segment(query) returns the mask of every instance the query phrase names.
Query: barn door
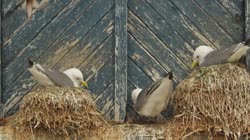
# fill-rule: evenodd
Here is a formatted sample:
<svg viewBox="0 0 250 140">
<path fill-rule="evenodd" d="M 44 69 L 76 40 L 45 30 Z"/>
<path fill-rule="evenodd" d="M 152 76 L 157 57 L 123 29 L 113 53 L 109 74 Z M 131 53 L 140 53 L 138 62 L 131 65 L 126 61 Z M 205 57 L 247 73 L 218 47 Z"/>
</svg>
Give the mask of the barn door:
<svg viewBox="0 0 250 140">
<path fill-rule="evenodd" d="M 123 63 L 118 64 L 121 58 L 127 56 L 123 52 L 127 48 L 122 48 L 124 41 L 124 33 L 118 32 L 125 32 L 125 28 L 126 20 L 120 19 L 126 15 L 126 11 L 119 11 L 125 6 L 121 0 L 59 0 L 38 1 L 42 5 L 29 17 L 27 17 L 27 8 L 28 4 L 26 0 L 3 0 L 2 3 L 2 35 L 2 80 L 1 102 L 4 106 L 4 115 L 7 116 L 16 112 L 20 102 L 24 95 L 30 91 L 37 83 L 31 76 L 27 69 L 27 63 L 25 58 L 29 58 L 50 68 L 64 70 L 73 67 L 77 67 L 81 69 L 85 78 L 89 84 L 92 95 L 102 113 L 109 119 L 123 120 L 125 112 L 125 107 L 126 96 L 124 90 L 119 88 L 124 88 L 124 69 L 126 72 L 126 65 Z M 121 73 L 119 76 L 117 73 Z"/>
<path fill-rule="evenodd" d="M 173 71 L 176 84 L 184 79 L 191 71 L 192 55 L 195 48 L 200 45 L 207 45 L 218 48 L 223 47 L 227 47 L 244 39 L 244 17 L 243 0 L 128 0 L 128 52 L 128 96 L 129 106 L 128 110 L 132 112 L 131 105 L 131 91 L 136 87 L 144 88 L 145 87 L 162 76 L 166 72 Z M 171 108 L 168 108 L 166 112 L 162 113 L 163 116 L 167 117 Z"/>
<path fill-rule="evenodd" d="M 16 112 L 20 102 L 24 95 L 30 91 L 37 83 L 26 70 L 27 66 L 25 59 L 27 57 L 48 67 L 63 70 L 72 67 L 78 67 L 83 71 L 84 77 L 88 82 L 93 96 L 99 108 L 106 117 L 106 118 L 120 121 L 124 120 L 126 112 L 126 103 L 128 99 L 128 105 L 127 112 L 133 112 L 131 106 L 131 91 L 136 87 L 143 88 L 161 77 L 163 73 L 173 71 L 176 84 L 182 80 L 191 72 L 190 65 L 192 61 L 192 53 L 197 46 L 206 44 L 216 48 L 225 47 L 244 40 L 244 35 L 249 36 L 249 0 L 245 0 L 246 5 L 243 0 L 168 0 L 59 0 L 37 0 L 42 4 L 37 9 L 33 10 L 31 16 L 27 18 L 27 4 L 26 0 L 2 0 L 1 19 L 1 49 L 2 53 L 1 58 L 1 87 L 1 103 L 4 108 L 2 112 L 7 116 Z M 168 112 L 164 112 L 162 116 L 168 116 Z M 244 22 L 244 10 L 246 18 Z M 243 7 L 245 5 L 246 11 Z"/>
</svg>

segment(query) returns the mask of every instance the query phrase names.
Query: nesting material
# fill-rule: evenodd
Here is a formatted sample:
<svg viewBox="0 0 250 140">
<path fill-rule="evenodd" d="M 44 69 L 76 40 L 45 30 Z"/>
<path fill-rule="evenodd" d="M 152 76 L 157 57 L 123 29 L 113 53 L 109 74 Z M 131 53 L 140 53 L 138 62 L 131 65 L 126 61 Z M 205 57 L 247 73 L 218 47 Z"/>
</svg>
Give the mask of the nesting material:
<svg viewBox="0 0 250 140">
<path fill-rule="evenodd" d="M 235 137 L 238 137 L 243 134 L 249 132 L 248 128 L 250 124 L 250 77 L 245 68 L 238 66 L 234 64 L 226 64 L 222 65 L 216 65 L 208 67 L 203 67 L 199 69 L 194 70 L 188 77 L 177 86 L 174 96 L 175 112 L 176 118 L 184 123 L 186 127 L 186 130 L 190 131 L 185 133 L 189 133 L 192 131 L 198 131 L 223 132 L 226 136 L 231 134 Z"/>
<path fill-rule="evenodd" d="M 95 103 L 92 99 L 87 90 L 83 90 L 79 88 L 73 88 L 51 87 L 45 88 L 39 88 L 31 92 L 24 97 L 21 103 L 19 111 L 14 117 L 14 123 L 13 127 L 19 130 L 25 131 L 30 129 L 33 133 L 37 130 L 41 130 L 46 131 L 53 134 L 62 134 L 67 135 L 72 134 L 85 135 L 89 134 L 91 130 L 96 130 L 101 131 L 101 127 L 103 128 L 108 126 L 108 124 L 97 110 Z"/>
</svg>

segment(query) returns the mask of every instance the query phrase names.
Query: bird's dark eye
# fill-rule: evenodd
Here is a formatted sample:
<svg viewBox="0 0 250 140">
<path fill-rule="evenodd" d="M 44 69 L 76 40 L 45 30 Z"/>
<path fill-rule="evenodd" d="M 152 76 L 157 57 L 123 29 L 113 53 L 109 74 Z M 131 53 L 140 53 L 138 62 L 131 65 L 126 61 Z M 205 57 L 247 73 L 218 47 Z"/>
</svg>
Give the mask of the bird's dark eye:
<svg viewBox="0 0 250 140">
<path fill-rule="evenodd" d="M 195 57 L 198 59 L 199 57 L 200 56 Z"/>
<path fill-rule="evenodd" d="M 80 78 L 77 78 L 77 80 L 80 80 Z"/>
</svg>

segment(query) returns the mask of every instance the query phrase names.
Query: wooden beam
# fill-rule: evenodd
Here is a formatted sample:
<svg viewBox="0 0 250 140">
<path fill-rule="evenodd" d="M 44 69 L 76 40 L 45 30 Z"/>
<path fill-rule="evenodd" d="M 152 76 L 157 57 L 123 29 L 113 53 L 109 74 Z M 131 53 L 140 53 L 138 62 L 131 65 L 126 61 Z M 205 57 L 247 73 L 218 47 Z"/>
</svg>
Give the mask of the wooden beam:
<svg viewBox="0 0 250 140">
<path fill-rule="evenodd" d="M 250 39 L 250 0 L 245 0 L 245 39 L 246 41 L 249 37 Z"/>
<path fill-rule="evenodd" d="M 3 44 L 3 40 L 1 39 L 3 39 L 2 32 L 2 23 L 1 25 L 2 21 L 2 0 L 0 2 L 0 80 L 1 82 L 2 80 L 2 75 L 1 77 L 2 73 L 1 71 L 2 66 L 1 59 L 2 61 L 1 57 L 2 51 L 1 52 Z M 2 81 L 0 84 L 0 118 L 3 118 L 4 114 L 3 116 L 3 112 L 2 97 L 2 85 L 1 87 L 2 83 Z"/>
<path fill-rule="evenodd" d="M 115 0 L 115 82 L 114 91 L 115 96 L 114 103 L 115 107 L 114 111 L 115 115 L 114 120 L 118 122 L 120 122 L 124 121 L 126 114 L 127 94 L 127 0 Z"/>
</svg>

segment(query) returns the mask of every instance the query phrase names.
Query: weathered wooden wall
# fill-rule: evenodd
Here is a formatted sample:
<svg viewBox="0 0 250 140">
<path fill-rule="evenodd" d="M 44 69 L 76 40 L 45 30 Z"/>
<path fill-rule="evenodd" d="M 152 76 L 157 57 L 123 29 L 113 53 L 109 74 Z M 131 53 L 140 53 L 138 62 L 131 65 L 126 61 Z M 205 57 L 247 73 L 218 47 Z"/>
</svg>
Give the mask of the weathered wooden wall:
<svg viewBox="0 0 250 140">
<path fill-rule="evenodd" d="M 7 115 L 13 114 L 17 109 L 22 97 L 34 87 L 36 86 L 36 82 L 26 69 L 27 65 L 25 58 L 29 58 L 51 68 L 63 70 L 72 67 L 79 67 L 84 73 L 84 77 L 87 81 L 94 98 L 99 108 L 108 119 L 123 120 L 126 112 L 125 108 L 127 100 L 129 105 L 127 111 L 133 113 L 131 106 L 131 91 L 136 87 L 143 88 L 159 78 L 163 73 L 173 70 L 176 84 L 187 76 L 191 70 L 190 65 L 192 61 L 192 54 L 195 48 L 200 45 L 208 45 L 219 48 L 228 46 L 235 43 L 242 41 L 247 34 L 249 29 L 249 17 L 244 21 L 244 11 L 243 6 L 245 1 L 246 10 L 250 5 L 248 0 L 164 0 L 69 0 L 38 0 L 43 4 L 29 17 L 27 17 L 26 8 L 26 0 L 2 0 L 2 21 L 1 28 L 3 29 L 1 33 L 2 43 L 1 47 L 2 53 L 1 63 L 2 73 L 1 81 L 2 85 L 1 100 L 4 105 L 4 114 Z M 164 112 L 162 116 L 168 116 L 169 112 Z M 246 18 L 250 13 L 246 12 Z"/>
<path fill-rule="evenodd" d="M 177 83 L 185 78 L 191 72 L 192 55 L 195 48 L 200 45 L 207 45 L 219 48 L 228 46 L 244 40 L 244 17 L 243 0 L 172 0 L 128 0 L 128 100 L 130 105 L 129 110 L 131 110 L 131 91 L 136 87 L 143 88 L 157 79 L 164 73 L 173 70 L 176 84 Z M 170 107 L 167 112 L 161 113 L 165 116 L 169 116 Z"/>
<path fill-rule="evenodd" d="M 93 96 L 104 115 L 108 118 L 114 118 L 114 53 L 115 49 L 114 20 L 114 0 L 87 0 L 83 1 L 79 0 L 74 1 L 68 0 L 62 0 L 58 1 L 54 0 L 50 0 L 37 10 L 30 18 L 26 18 L 18 27 L 14 26 L 9 27 L 11 30 L 6 29 L 3 33 L 5 34 L 4 43 L 2 50 L 4 52 L 2 56 L 3 60 L 2 100 L 5 106 L 4 111 L 5 115 L 13 114 L 18 106 L 18 104 L 24 95 L 32 88 L 36 85 L 36 81 L 34 80 L 26 69 L 27 67 L 26 57 L 52 68 L 63 70 L 72 67 L 79 67 L 83 72 L 84 77 L 87 81 L 93 94 Z M 15 16 L 15 11 L 20 9 L 18 8 L 10 8 L 6 10 L 13 10 L 5 15 L 4 17 L 5 27 L 9 21 L 7 17 Z M 13 4 L 6 0 L 3 4 L 13 6 Z M 20 2 L 15 3 L 20 4 Z"/>
</svg>

